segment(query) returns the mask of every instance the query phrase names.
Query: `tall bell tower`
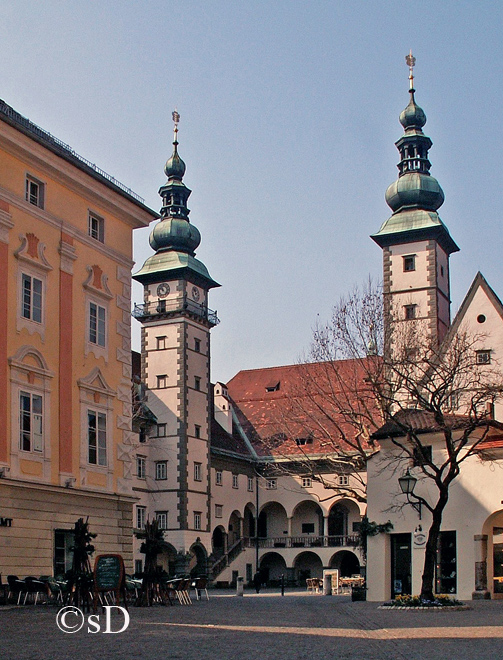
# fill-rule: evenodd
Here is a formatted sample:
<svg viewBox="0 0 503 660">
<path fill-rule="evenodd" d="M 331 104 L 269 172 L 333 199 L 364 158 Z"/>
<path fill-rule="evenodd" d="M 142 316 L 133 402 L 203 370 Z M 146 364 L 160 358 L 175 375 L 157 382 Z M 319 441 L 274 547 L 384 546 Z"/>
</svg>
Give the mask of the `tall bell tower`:
<svg viewBox="0 0 503 660">
<path fill-rule="evenodd" d="M 400 155 L 398 179 L 387 188 L 386 201 L 393 212 L 391 216 L 371 238 L 383 249 L 383 281 L 385 301 L 392 321 L 423 320 L 431 336 L 437 343 L 441 342 L 450 325 L 450 288 L 449 255 L 459 249 L 436 211 L 444 203 L 444 194 L 438 182 L 430 173 L 431 165 L 427 154 L 433 143 L 423 132 L 426 116 L 423 110 L 416 104 L 413 71 L 415 59 L 410 52 L 406 59 L 409 70 L 409 103 L 400 116 L 400 122 L 404 129 L 404 135 L 395 143 Z"/>
<path fill-rule="evenodd" d="M 173 154 L 164 166 L 168 181 L 158 190 L 162 199 L 161 218 L 150 234 L 150 245 L 155 251 L 133 277 L 144 285 L 144 303 L 136 306 L 133 315 L 142 322 L 142 378 L 148 389 L 148 406 L 158 420 L 144 448 L 148 455 L 147 473 L 145 483 L 148 497 L 142 496 L 142 503 L 148 502 L 146 514 L 150 519 L 157 517 L 163 523 L 165 540 L 183 559 L 177 570 L 184 571 L 183 560 L 190 552 L 199 559 L 206 553 L 211 552 L 209 478 L 210 390 L 210 329 L 219 322 L 215 312 L 208 309 L 208 291 L 218 285 L 210 276 L 204 264 L 194 256 L 201 239 L 199 231 L 189 222 L 187 202 L 191 192 L 183 182 L 186 167 L 178 152 L 178 131 L 179 115 L 175 110 L 173 114 L 174 126 Z M 194 553 L 197 544 L 200 552 Z"/>
</svg>

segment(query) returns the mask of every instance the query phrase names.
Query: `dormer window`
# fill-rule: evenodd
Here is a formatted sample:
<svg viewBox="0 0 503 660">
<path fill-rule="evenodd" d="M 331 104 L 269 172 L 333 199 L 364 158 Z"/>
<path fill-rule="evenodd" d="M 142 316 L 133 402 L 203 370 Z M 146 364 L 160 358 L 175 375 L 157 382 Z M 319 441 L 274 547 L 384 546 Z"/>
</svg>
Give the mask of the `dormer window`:
<svg viewBox="0 0 503 660">
<path fill-rule="evenodd" d="M 266 388 L 266 392 L 272 392 L 279 391 L 280 389 L 280 381 L 274 380 L 276 381 L 272 381 L 266 385 L 265 390 Z"/>
<path fill-rule="evenodd" d="M 306 437 L 300 437 L 295 439 L 296 445 L 299 446 L 303 446 L 314 443 L 313 442 L 313 438 L 310 436 Z"/>
<path fill-rule="evenodd" d="M 415 271 L 415 259 L 416 255 L 408 255 L 403 257 L 403 270 L 404 272 L 408 272 Z"/>
</svg>

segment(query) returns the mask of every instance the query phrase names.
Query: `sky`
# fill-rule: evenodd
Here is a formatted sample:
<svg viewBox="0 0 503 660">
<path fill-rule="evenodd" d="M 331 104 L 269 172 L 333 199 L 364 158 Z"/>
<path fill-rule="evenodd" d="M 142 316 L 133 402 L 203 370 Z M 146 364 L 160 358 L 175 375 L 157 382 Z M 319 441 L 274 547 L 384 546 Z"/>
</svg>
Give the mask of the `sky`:
<svg viewBox="0 0 503 660">
<path fill-rule="evenodd" d="M 314 325 L 327 319 L 335 302 L 370 277 L 379 282 L 382 271 L 382 250 L 369 238 L 391 214 L 384 200 L 385 189 L 397 178 L 398 153 L 393 143 L 403 134 L 397 117 L 408 102 L 408 70 L 404 58 L 411 48 L 416 59 L 415 76 L 416 100 L 429 118 L 423 132 L 432 139 L 431 171 L 443 188 L 446 200 L 439 213 L 461 251 L 451 256 L 452 312 L 456 311 L 478 269 L 502 297 L 502 127 L 496 113 L 502 110 L 503 4 L 498 0 L 423 0 L 419 3 L 364 0 L 247 0 L 98 0 L 0 0 L 0 98 L 142 196 L 151 208 L 160 210 L 159 187 L 165 183 L 164 165 L 172 150 L 172 109 L 180 112 L 179 152 L 187 167 L 184 182 L 193 192 L 189 200 L 190 218 L 203 235 L 197 255 L 221 287 L 210 292 L 210 305 L 222 322 L 212 330 L 212 379 L 226 382 L 240 370 L 295 363 L 309 346 Z M 137 271 L 152 252 L 148 244 L 150 229 L 135 230 L 134 257 Z M 133 348 L 140 349 L 139 324 L 133 320 Z M 142 303 L 141 286 L 134 284 L 133 299 Z"/>
</svg>

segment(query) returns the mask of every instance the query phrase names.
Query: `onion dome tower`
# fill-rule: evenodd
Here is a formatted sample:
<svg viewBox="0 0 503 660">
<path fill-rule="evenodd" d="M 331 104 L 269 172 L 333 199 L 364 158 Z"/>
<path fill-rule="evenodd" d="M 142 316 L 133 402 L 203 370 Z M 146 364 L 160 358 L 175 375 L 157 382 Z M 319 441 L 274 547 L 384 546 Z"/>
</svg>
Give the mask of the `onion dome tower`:
<svg viewBox="0 0 503 660">
<path fill-rule="evenodd" d="M 404 135 L 395 143 L 400 155 L 398 179 L 387 188 L 386 201 L 393 213 L 383 224 L 378 232 L 370 237 L 383 249 L 384 269 L 384 291 L 394 320 L 407 320 L 419 318 L 427 320 L 430 332 L 440 342 L 444 336 L 450 324 L 449 254 L 459 250 L 437 212 L 444 201 L 444 194 L 438 182 L 430 173 L 431 164 L 427 156 L 433 142 L 423 132 L 426 116 L 423 110 L 416 104 L 413 71 L 415 60 L 411 52 L 405 57 L 409 70 L 409 103 L 400 115 L 400 122 L 404 129 Z"/>
<path fill-rule="evenodd" d="M 219 286 L 210 276 L 204 264 L 195 258 L 195 252 L 201 241 L 200 231 L 189 221 L 189 210 L 186 203 L 192 191 L 182 182 L 186 167 L 178 152 L 178 124 L 180 116 L 175 109 L 173 117 L 175 124 L 174 128 L 173 155 L 167 160 L 164 170 L 168 181 L 158 190 L 163 202 L 160 213 L 161 220 L 153 229 L 150 236 L 150 245 L 156 253 L 147 259 L 140 271 L 132 277 L 143 284 L 157 281 L 159 277 L 172 276 L 182 273 L 193 279 L 195 284 L 200 283 L 206 290 Z"/>
<path fill-rule="evenodd" d="M 142 380 L 147 385 L 148 406 L 157 419 L 156 428 L 141 450 L 147 461 L 146 482 L 142 484 L 138 520 L 158 518 L 165 527 L 165 540 L 179 551 L 174 560 L 177 573 L 187 573 L 191 554 L 195 554 L 198 562 L 211 553 L 209 480 L 210 394 L 210 329 L 219 322 L 216 313 L 208 309 L 208 291 L 220 285 L 211 278 L 205 265 L 194 256 L 201 239 L 198 229 L 190 222 L 187 204 L 191 191 L 183 182 L 186 167 L 178 152 L 178 124 L 180 117 L 175 109 L 173 152 L 165 165 L 166 183 L 158 190 L 162 199 L 161 218 L 150 234 L 150 245 L 155 251 L 133 277 L 144 285 L 144 303 L 135 306 L 133 314 L 142 324 Z M 200 574 L 207 573 L 207 565 L 197 566 Z"/>
</svg>

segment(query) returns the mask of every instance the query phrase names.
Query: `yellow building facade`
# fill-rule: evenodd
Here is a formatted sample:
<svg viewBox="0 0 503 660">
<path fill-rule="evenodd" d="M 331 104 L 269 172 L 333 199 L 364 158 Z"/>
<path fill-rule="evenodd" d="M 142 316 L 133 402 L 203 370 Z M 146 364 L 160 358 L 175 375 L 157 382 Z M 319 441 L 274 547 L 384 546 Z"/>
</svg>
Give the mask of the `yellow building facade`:
<svg viewBox="0 0 503 660">
<path fill-rule="evenodd" d="M 89 518 L 91 531 L 97 533 L 96 550 L 120 552 L 128 563 L 132 558 L 132 470 L 130 317 L 131 301 L 132 229 L 146 226 L 158 216 L 139 197 L 0 101 L 0 573 L 28 575 L 60 573 L 69 568 L 72 526 L 79 517 Z"/>
</svg>

